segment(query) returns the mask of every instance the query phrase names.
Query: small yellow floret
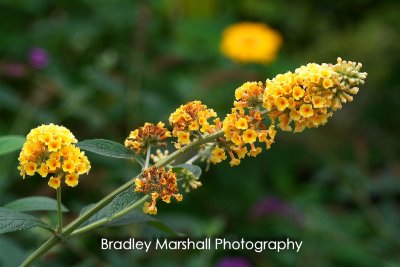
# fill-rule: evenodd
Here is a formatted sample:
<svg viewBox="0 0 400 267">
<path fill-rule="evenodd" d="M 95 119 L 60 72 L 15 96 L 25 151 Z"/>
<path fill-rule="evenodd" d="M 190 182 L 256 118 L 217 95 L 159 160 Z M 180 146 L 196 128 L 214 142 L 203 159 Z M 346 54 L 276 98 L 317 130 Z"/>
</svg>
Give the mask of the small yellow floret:
<svg viewBox="0 0 400 267">
<path fill-rule="evenodd" d="M 181 131 L 177 133 L 178 142 L 183 145 L 189 144 L 190 142 L 190 134 L 187 132 L 185 132 Z"/>
<path fill-rule="evenodd" d="M 313 110 L 312 105 L 308 104 L 304 104 L 300 107 L 299 111 L 300 115 L 306 118 L 308 118 L 312 116 L 313 116 Z"/>
<path fill-rule="evenodd" d="M 252 130 L 253 129 L 249 129 L 247 130 L 243 133 L 242 138 L 245 143 L 254 143 L 256 141 L 257 135 L 256 131 Z"/>
<path fill-rule="evenodd" d="M 58 189 L 60 187 L 61 181 L 59 177 L 51 177 L 48 182 L 48 185 L 53 188 L 56 189 Z"/>
<path fill-rule="evenodd" d="M 235 127 L 238 129 L 244 130 L 248 128 L 248 124 L 246 119 L 245 118 L 241 118 L 236 122 Z"/>
<path fill-rule="evenodd" d="M 218 145 L 213 149 L 212 154 L 210 158 L 210 161 L 215 164 L 220 162 L 226 159 L 227 158 L 225 153 L 224 149 L 220 148 Z"/>
<path fill-rule="evenodd" d="M 65 182 L 68 186 L 72 187 L 76 187 L 74 186 L 78 185 L 78 176 L 74 173 L 70 173 L 72 174 L 67 174 L 65 177 Z"/>
</svg>

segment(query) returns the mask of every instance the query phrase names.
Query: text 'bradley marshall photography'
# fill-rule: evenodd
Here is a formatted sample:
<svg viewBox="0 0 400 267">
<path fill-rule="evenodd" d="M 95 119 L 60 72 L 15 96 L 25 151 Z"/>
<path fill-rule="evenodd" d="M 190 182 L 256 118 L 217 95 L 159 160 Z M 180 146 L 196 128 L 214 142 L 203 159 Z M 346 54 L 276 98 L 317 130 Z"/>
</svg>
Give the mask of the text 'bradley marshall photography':
<svg viewBox="0 0 400 267">
<path fill-rule="evenodd" d="M 193 240 L 189 238 L 178 240 L 161 239 L 149 240 L 139 240 L 132 238 L 122 241 L 120 240 L 116 241 L 103 238 L 101 240 L 101 250 L 140 250 L 148 253 L 151 249 L 158 250 L 248 250 L 260 253 L 266 251 L 274 251 L 279 252 L 289 250 L 299 252 L 304 241 L 291 240 L 289 237 L 285 240 L 247 240 L 243 238 L 236 240 L 228 240 L 225 238 L 207 238 L 200 240 Z"/>
</svg>

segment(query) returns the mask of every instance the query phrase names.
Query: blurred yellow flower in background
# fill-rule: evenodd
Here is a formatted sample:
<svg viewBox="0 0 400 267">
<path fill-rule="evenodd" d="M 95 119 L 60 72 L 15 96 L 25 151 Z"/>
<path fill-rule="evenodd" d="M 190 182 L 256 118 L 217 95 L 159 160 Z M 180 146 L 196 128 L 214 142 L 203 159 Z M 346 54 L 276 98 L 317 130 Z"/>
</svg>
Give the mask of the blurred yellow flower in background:
<svg viewBox="0 0 400 267">
<path fill-rule="evenodd" d="M 275 60 L 278 51 L 282 43 L 282 38 L 280 33 L 263 23 L 245 22 L 232 24 L 223 31 L 220 47 L 222 54 L 235 61 L 243 63 L 269 63 Z"/>
</svg>

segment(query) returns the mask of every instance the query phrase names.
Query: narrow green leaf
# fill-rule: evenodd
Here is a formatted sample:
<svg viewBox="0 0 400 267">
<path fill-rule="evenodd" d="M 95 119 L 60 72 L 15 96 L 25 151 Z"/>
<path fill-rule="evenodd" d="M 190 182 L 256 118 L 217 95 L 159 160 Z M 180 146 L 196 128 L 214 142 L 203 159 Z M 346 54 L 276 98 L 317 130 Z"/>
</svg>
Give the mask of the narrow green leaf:
<svg viewBox="0 0 400 267">
<path fill-rule="evenodd" d="M 140 197 L 139 193 L 135 192 L 133 188 L 131 188 L 116 196 L 113 200 L 106 208 L 106 213 L 108 217 L 111 217 L 116 213 L 128 207 L 137 201 Z"/>
<path fill-rule="evenodd" d="M 104 139 L 88 139 L 90 140 L 85 140 L 78 143 L 77 146 L 83 150 L 91 152 L 105 156 L 116 158 L 133 159 L 137 162 L 142 166 L 144 165 L 144 160 L 129 149 L 125 147 L 121 144 L 116 142 Z"/>
<path fill-rule="evenodd" d="M 25 137 L 17 135 L 9 135 L 7 136 L 0 136 L 0 156 L 7 153 L 15 151 L 21 149 L 21 148 L 25 141 L 26 140 Z"/>
<path fill-rule="evenodd" d="M 0 207 L 0 234 L 10 232 L 18 231 L 35 227 L 40 227 L 45 229 L 52 230 L 51 226 L 45 223 L 38 218 L 30 215 L 14 211 L 6 208 Z"/>
<path fill-rule="evenodd" d="M 111 227 L 116 226 L 127 225 L 137 223 L 146 223 L 150 221 L 155 221 L 156 219 L 144 213 L 140 208 L 133 210 L 125 215 L 118 218 L 104 225 L 104 227 Z"/>
<path fill-rule="evenodd" d="M 131 188 L 123 192 L 118 195 L 106 206 L 95 214 L 80 227 L 82 227 L 95 222 L 104 218 L 109 218 L 110 220 L 112 216 L 116 213 L 131 205 L 138 200 L 139 200 L 140 196 L 139 194 L 134 192 L 133 188 Z M 83 208 L 80 213 L 81 215 L 83 214 L 94 205 L 92 204 Z"/>
<path fill-rule="evenodd" d="M 172 169 L 185 169 L 189 171 L 191 173 L 196 177 L 200 177 L 202 173 L 202 169 L 199 166 L 191 164 L 180 164 L 172 167 L 174 168 Z"/>
<path fill-rule="evenodd" d="M 57 211 L 57 201 L 53 199 L 46 197 L 25 197 L 27 198 L 22 198 L 11 202 L 6 205 L 5 204 L 5 208 L 11 209 L 15 211 L 23 212 L 28 211 Z M 63 204 L 62 206 L 62 211 L 64 212 L 68 212 L 68 210 Z"/>
<path fill-rule="evenodd" d="M 181 233 L 179 233 L 175 231 L 171 228 L 162 222 L 157 220 L 153 220 L 155 221 L 148 221 L 147 224 L 163 232 L 171 235 L 181 237 L 185 235 Z"/>
</svg>

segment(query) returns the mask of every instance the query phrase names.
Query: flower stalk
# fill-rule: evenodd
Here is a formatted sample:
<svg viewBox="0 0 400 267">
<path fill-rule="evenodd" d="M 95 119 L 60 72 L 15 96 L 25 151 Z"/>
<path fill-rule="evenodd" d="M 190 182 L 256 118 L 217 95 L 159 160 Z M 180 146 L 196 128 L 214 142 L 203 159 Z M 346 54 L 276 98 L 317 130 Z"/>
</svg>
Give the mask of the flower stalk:
<svg viewBox="0 0 400 267">
<path fill-rule="evenodd" d="M 277 128 L 286 131 L 300 132 L 307 128 L 314 128 L 325 124 L 334 111 L 342 108 L 342 103 L 351 102 L 359 90 L 358 86 L 364 83 L 367 73 L 360 72 L 362 64 L 338 59 L 336 64 L 320 64 L 311 63 L 301 67 L 292 72 L 278 75 L 274 78 L 265 82 L 248 82 L 236 89 L 234 106 L 222 121 L 217 114 L 199 101 L 193 101 L 181 106 L 169 116 L 169 122 L 173 129 L 169 131 L 161 121 L 157 124 L 148 123 L 131 132 L 124 145 L 137 154 L 146 153 L 145 165 L 138 175 L 106 196 L 80 216 L 63 228 L 62 222 L 60 181 L 63 177 L 66 184 L 74 188 L 78 183 L 78 175 L 86 173 L 90 170 L 90 163 L 82 151 L 75 147 L 76 139 L 67 129 L 53 125 L 44 125 L 33 130 L 28 136 L 20 155 L 20 171 L 22 176 L 32 176 L 36 172 L 45 177 L 50 173 L 61 174 L 50 178 L 49 185 L 57 190 L 58 218 L 57 233 L 49 239 L 26 259 L 22 266 L 28 266 L 60 242 L 108 223 L 125 215 L 142 204 L 144 213 L 157 214 L 156 202 L 157 198 L 169 204 L 172 196 L 180 203 L 182 197 L 177 188 L 176 175 L 170 168 L 167 172 L 164 167 L 171 163 L 190 150 L 201 149 L 204 144 L 211 143 L 212 150 L 208 157 L 208 161 L 216 164 L 230 157 L 230 166 L 236 166 L 246 156 L 256 157 L 263 149 L 257 145 L 264 144 L 268 150 L 274 142 Z M 108 205 L 119 194 L 134 187 L 137 192 L 142 192 L 147 194 L 131 205 L 111 216 L 79 228 L 83 224 L 95 214 Z M 150 167 L 151 147 L 166 146 L 165 139 L 172 136 L 178 139 L 175 143 L 176 151 L 162 158 Z M 187 162 L 191 163 L 199 158 L 199 153 Z M 194 180 L 196 186 L 202 183 Z M 144 202 L 150 198 L 152 202 Z"/>
<path fill-rule="evenodd" d="M 116 196 L 132 187 L 135 179 L 132 179 L 115 190 L 106 196 L 86 212 L 67 225 L 59 236 L 55 235 L 51 237 L 41 246 L 28 257 L 20 266 L 30 266 L 34 261 L 47 253 L 52 248 L 62 241 L 74 236 L 84 233 L 106 223 L 106 221 L 93 225 L 87 227 L 82 230 L 77 230 L 81 225 L 113 200 Z M 175 151 L 155 164 L 156 167 L 162 167 L 167 165 L 189 151 L 197 148 L 201 145 L 212 142 L 224 134 L 222 130 L 212 134 L 208 135 L 189 144 Z M 141 205 L 148 197 L 148 194 L 146 196 L 134 203 L 130 206 L 116 214 L 112 218 L 109 222 L 122 216 Z M 138 177 L 142 174 L 140 173 L 137 177 Z"/>
<path fill-rule="evenodd" d="M 58 219 L 57 234 L 60 235 L 62 234 L 63 228 L 62 210 L 61 201 L 61 187 L 60 187 L 58 188 L 57 189 L 57 207 Z"/>
</svg>

